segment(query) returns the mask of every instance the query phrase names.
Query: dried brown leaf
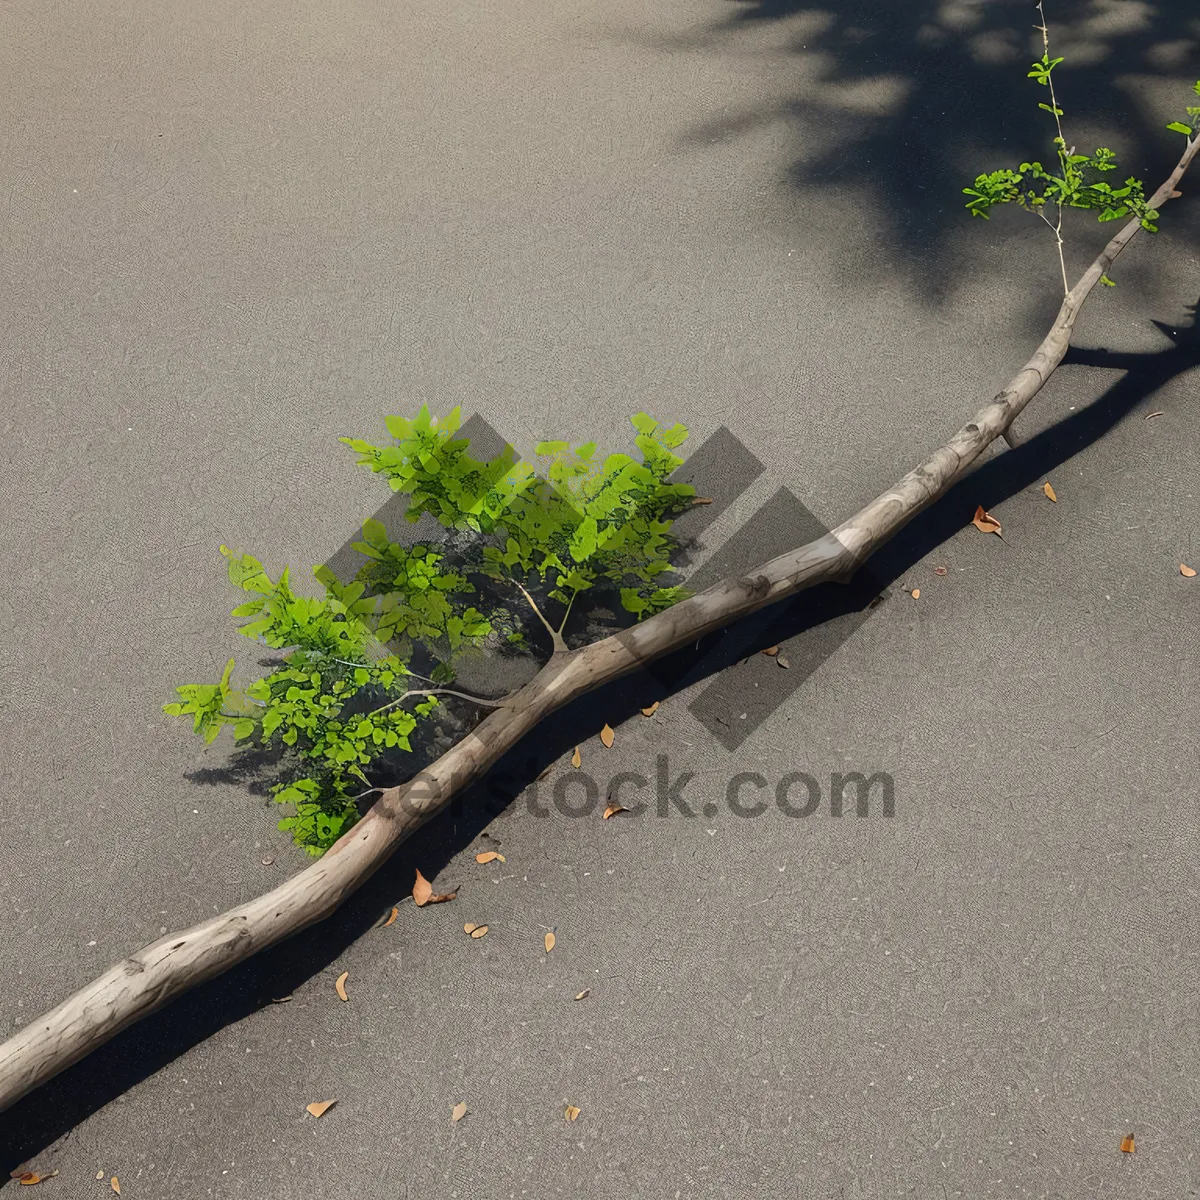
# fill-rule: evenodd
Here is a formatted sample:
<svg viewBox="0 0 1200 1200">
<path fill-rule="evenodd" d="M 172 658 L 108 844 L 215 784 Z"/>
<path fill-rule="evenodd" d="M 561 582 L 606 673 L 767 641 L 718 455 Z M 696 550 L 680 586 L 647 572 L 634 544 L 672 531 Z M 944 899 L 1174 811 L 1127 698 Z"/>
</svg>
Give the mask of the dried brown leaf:
<svg viewBox="0 0 1200 1200">
<path fill-rule="evenodd" d="M 432 885 L 426 880 L 418 868 L 412 894 L 414 903 L 418 906 L 448 902 L 457 897 L 457 889 L 445 894 L 433 894 Z"/>
<path fill-rule="evenodd" d="M 778 654 L 775 659 L 777 666 L 783 669 L 790 669 L 790 663 L 786 656 Z"/>
<path fill-rule="evenodd" d="M 978 505 L 971 522 L 983 533 L 994 533 L 1002 537 L 1002 528 L 1000 523 L 980 506 Z"/>
<path fill-rule="evenodd" d="M 600 732 L 599 737 L 603 745 L 607 748 L 611 748 L 615 740 L 615 734 L 611 727 L 606 722 Z"/>
<path fill-rule="evenodd" d="M 112 1176 L 110 1182 L 111 1189 L 115 1194 L 120 1195 L 121 1191 L 120 1185 L 118 1177 Z"/>
<path fill-rule="evenodd" d="M 345 984 L 348 977 L 348 971 L 344 971 L 335 982 L 335 989 L 339 998 L 345 1003 L 349 998 L 346 989 Z"/>
<path fill-rule="evenodd" d="M 261 859 L 261 864 L 264 866 L 268 866 L 272 865 L 275 861 L 274 856 L 267 856 Z"/>
<path fill-rule="evenodd" d="M 547 932 L 544 937 L 545 952 L 548 954 L 554 949 L 556 943 L 556 939 L 553 932 Z"/>
<path fill-rule="evenodd" d="M 475 861 L 479 864 L 484 865 L 496 861 L 503 863 L 506 862 L 505 856 L 496 851 L 486 851 L 476 855 Z"/>
<path fill-rule="evenodd" d="M 581 1112 L 580 1108 L 569 1104 L 565 1106 L 564 1115 L 566 1122 L 572 1122 L 576 1121 Z"/>
<path fill-rule="evenodd" d="M 642 715 L 648 717 L 652 717 L 658 709 L 660 705 L 660 701 L 655 701 L 649 706 L 641 709 Z"/>
<path fill-rule="evenodd" d="M 919 588 L 913 589 L 910 593 L 913 599 L 919 599 L 921 594 Z"/>
<path fill-rule="evenodd" d="M 59 1174 L 57 1169 L 43 1176 L 37 1172 L 27 1171 L 15 1176 L 17 1180 L 18 1184 L 28 1186 L 36 1185 Z"/>
<path fill-rule="evenodd" d="M 1181 575 L 1187 578 L 1191 578 L 1195 577 L 1197 573 L 1196 570 L 1189 566 L 1181 563 L 1179 569 Z"/>
<path fill-rule="evenodd" d="M 945 576 L 947 573 L 947 568 L 944 566 L 935 566 L 934 571 L 935 575 L 940 576 Z"/>
<path fill-rule="evenodd" d="M 315 1102 L 306 1106 L 306 1111 L 315 1118 L 320 1118 L 337 1103 L 336 1099 L 324 1102 Z"/>
<path fill-rule="evenodd" d="M 604 811 L 602 819 L 607 820 L 620 813 L 630 811 L 627 807 L 614 803 L 607 806 Z"/>
<path fill-rule="evenodd" d="M 712 504 L 713 502 L 712 498 L 703 498 L 697 497 L 692 499 L 692 505 L 705 505 Z"/>
<path fill-rule="evenodd" d="M 585 989 L 573 997 L 576 1002 L 586 999 L 590 994 L 590 989 Z"/>
<path fill-rule="evenodd" d="M 382 926 L 384 928 L 388 927 L 396 921 L 398 917 L 398 907 L 393 906 L 389 916 Z"/>
<path fill-rule="evenodd" d="M 1054 489 L 1048 480 L 1044 484 L 1042 489 L 1047 498 L 1056 503 L 1057 501 L 1057 497 Z"/>
<path fill-rule="evenodd" d="M 457 1123 L 467 1114 L 468 1110 L 465 1102 L 460 1102 L 453 1107 L 451 1117 L 453 1123 Z"/>
<path fill-rule="evenodd" d="M 571 765 L 575 768 L 581 767 L 581 755 L 578 745 L 575 749 L 571 759 Z"/>
<path fill-rule="evenodd" d="M 779 651 L 779 645 L 774 645 L 760 651 L 761 654 L 766 656 L 773 657 L 777 655 Z"/>
<path fill-rule="evenodd" d="M 1132 1154 L 1136 1152 L 1135 1140 L 1133 1135 L 1128 1135 L 1122 1139 L 1120 1148 L 1123 1153 Z"/>
</svg>

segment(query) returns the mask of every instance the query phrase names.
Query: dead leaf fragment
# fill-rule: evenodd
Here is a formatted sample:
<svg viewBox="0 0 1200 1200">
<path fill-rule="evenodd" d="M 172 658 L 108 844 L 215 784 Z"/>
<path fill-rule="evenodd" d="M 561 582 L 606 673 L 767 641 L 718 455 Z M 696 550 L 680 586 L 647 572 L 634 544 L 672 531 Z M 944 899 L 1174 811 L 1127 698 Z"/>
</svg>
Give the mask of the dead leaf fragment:
<svg viewBox="0 0 1200 1200">
<path fill-rule="evenodd" d="M 460 1102 L 452 1108 L 452 1122 L 457 1123 L 467 1114 L 468 1110 L 465 1102 Z"/>
<path fill-rule="evenodd" d="M 275 860 L 273 856 L 266 856 L 261 859 L 261 864 L 264 866 L 269 866 L 273 864 Z"/>
<path fill-rule="evenodd" d="M 760 651 L 761 654 L 769 657 L 773 657 L 777 655 L 779 651 L 779 645 L 774 645 Z"/>
<path fill-rule="evenodd" d="M 320 1118 L 331 1108 L 337 1103 L 336 1099 L 324 1102 L 315 1102 L 306 1106 L 306 1111 L 315 1118 Z"/>
<path fill-rule="evenodd" d="M 415 904 L 419 907 L 429 904 L 443 903 L 454 899 L 457 894 L 457 889 L 451 892 L 437 895 L 433 894 L 432 886 L 417 869 L 412 895 Z"/>
<path fill-rule="evenodd" d="M 488 932 L 489 928 L 486 924 L 473 927 L 469 932 L 472 939 L 478 939 L 484 937 Z"/>
<path fill-rule="evenodd" d="M 20 1185 L 30 1186 L 38 1184 L 59 1175 L 59 1170 L 55 1169 L 45 1174 L 40 1174 L 36 1172 L 26 1171 L 18 1174 L 14 1172 L 13 1175 L 17 1180 Z M 100 1178 L 104 1175 L 101 1173 Z"/>
<path fill-rule="evenodd" d="M 340 999 L 345 1003 L 349 998 L 345 987 L 345 983 L 348 977 L 348 971 L 344 971 L 335 982 L 335 989 Z"/>
<path fill-rule="evenodd" d="M 1197 573 L 1196 570 L 1189 566 L 1181 563 L 1180 566 L 1180 574 L 1187 578 L 1195 577 Z"/>
<path fill-rule="evenodd" d="M 384 928 L 388 927 L 396 921 L 398 917 L 398 907 L 393 906 L 389 916 L 382 926 Z"/>
<path fill-rule="evenodd" d="M 1120 1148 L 1123 1153 L 1132 1154 L 1136 1152 L 1135 1140 L 1133 1135 L 1128 1135 L 1122 1139 Z"/>
<path fill-rule="evenodd" d="M 614 744 L 615 736 L 614 732 L 610 726 L 606 723 L 600 732 L 599 737 L 603 745 L 607 748 L 611 748 Z"/>
<path fill-rule="evenodd" d="M 486 851 L 476 855 L 475 861 L 479 864 L 484 865 L 496 861 L 503 863 L 506 862 L 505 856 L 496 851 Z"/>
<path fill-rule="evenodd" d="M 548 954 L 554 949 L 556 943 L 556 939 L 553 932 L 546 932 L 544 939 L 545 952 Z"/>
<path fill-rule="evenodd" d="M 649 706 L 641 709 L 642 715 L 651 718 L 660 706 L 660 701 L 655 701 Z"/>
<path fill-rule="evenodd" d="M 714 503 L 712 498 L 704 498 L 696 497 L 691 500 L 692 505 L 706 505 Z"/>
<path fill-rule="evenodd" d="M 590 989 L 584 989 L 573 998 L 577 1002 L 586 999 L 590 994 Z"/>
<path fill-rule="evenodd" d="M 1002 537 L 1002 528 L 1000 523 L 980 506 L 978 505 L 971 522 L 983 533 L 994 533 Z"/>
<path fill-rule="evenodd" d="M 920 588 L 911 590 L 911 595 L 913 599 L 920 599 Z"/>
<path fill-rule="evenodd" d="M 112 1176 L 110 1182 L 111 1189 L 115 1194 L 120 1195 L 121 1191 L 120 1185 L 118 1177 Z"/>
<path fill-rule="evenodd" d="M 1161 409 L 1150 413 L 1145 416 L 1144 420 L 1149 420 L 1165 414 Z"/>
<path fill-rule="evenodd" d="M 571 764 L 575 769 L 581 767 L 581 757 L 578 745 L 575 749 L 571 759 Z"/>
<path fill-rule="evenodd" d="M 98 1181 L 103 1179 L 104 1175 L 103 1170 L 97 1172 L 96 1179 Z"/>
<path fill-rule="evenodd" d="M 940 576 L 945 576 L 947 573 L 947 568 L 943 566 L 935 566 L 934 571 L 935 575 Z"/>
<path fill-rule="evenodd" d="M 620 813 L 631 811 L 627 808 L 619 804 L 609 804 L 604 810 L 602 819 L 607 820 Z"/>
<path fill-rule="evenodd" d="M 580 1108 L 569 1104 L 565 1107 L 564 1114 L 566 1122 L 572 1122 L 576 1121 L 581 1112 Z"/>
<path fill-rule="evenodd" d="M 775 660 L 777 665 L 781 668 L 786 669 L 790 669 L 790 663 L 786 656 L 781 654 L 776 656 Z"/>
<path fill-rule="evenodd" d="M 1057 503 L 1057 497 L 1054 489 L 1048 480 L 1043 485 L 1042 489 L 1047 498 L 1053 502 Z"/>
</svg>

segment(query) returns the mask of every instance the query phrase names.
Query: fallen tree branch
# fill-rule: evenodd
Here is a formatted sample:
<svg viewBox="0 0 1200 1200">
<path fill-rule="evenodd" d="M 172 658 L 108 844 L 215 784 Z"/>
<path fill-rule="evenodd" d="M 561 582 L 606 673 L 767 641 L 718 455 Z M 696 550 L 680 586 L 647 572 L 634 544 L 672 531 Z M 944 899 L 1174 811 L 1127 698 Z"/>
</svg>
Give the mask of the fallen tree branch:
<svg viewBox="0 0 1200 1200">
<path fill-rule="evenodd" d="M 410 782 L 384 791 L 369 813 L 319 861 L 264 895 L 184 931 L 167 936 L 134 953 L 0 1046 L 0 1111 L 173 998 L 329 915 L 386 861 L 399 844 L 446 805 L 551 713 L 573 700 L 750 613 L 825 581 L 847 581 L 870 554 L 952 486 L 1037 394 L 1066 354 L 1077 316 L 1089 294 L 1141 227 L 1136 218 L 1124 226 L 1067 294 L 1047 336 L 1010 383 L 945 445 L 850 519 L 820 539 L 775 558 L 750 573 L 725 580 L 627 630 L 572 651 L 560 647 L 532 681 L 504 700 L 469 734 Z M 1177 166 L 1148 203 L 1156 210 L 1176 194 L 1176 187 L 1200 147 L 1200 136 L 1190 140 Z"/>
</svg>

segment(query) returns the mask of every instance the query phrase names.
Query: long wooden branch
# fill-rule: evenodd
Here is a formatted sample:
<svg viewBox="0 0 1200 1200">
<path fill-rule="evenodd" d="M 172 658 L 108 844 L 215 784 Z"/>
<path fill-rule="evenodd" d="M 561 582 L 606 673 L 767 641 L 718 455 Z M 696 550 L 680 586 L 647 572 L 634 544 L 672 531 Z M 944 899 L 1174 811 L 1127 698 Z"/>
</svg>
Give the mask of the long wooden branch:
<svg viewBox="0 0 1200 1200">
<path fill-rule="evenodd" d="M 1135 219 L 1122 228 L 1066 296 L 1046 338 L 1005 389 L 944 445 L 896 484 L 826 536 L 773 559 L 748 574 L 727 579 L 625 631 L 573 651 L 557 650 L 535 678 L 492 711 L 475 729 L 412 781 L 384 791 L 368 814 L 319 861 L 266 894 L 187 930 L 166 936 L 126 958 L 0 1046 L 0 1111 L 175 997 L 329 915 L 388 859 L 397 846 L 534 729 L 547 715 L 580 696 L 767 605 L 825 581 L 847 581 L 872 552 L 953 485 L 1035 396 L 1065 356 L 1079 310 L 1101 277 L 1139 231 Z M 1177 185 L 1200 147 L 1198 136 L 1148 204 L 1157 210 L 1176 194 Z"/>
</svg>

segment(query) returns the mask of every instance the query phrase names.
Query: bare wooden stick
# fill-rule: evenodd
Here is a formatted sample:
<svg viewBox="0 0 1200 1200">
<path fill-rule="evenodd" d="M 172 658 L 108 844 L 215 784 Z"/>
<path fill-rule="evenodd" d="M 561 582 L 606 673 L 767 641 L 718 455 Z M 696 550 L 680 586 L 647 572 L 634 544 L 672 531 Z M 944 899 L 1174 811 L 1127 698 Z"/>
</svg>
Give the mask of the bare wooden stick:
<svg viewBox="0 0 1200 1200">
<path fill-rule="evenodd" d="M 270 892 L 189 929 L 166 936 L 126 958 L 0 1046 L 0 1111 L 175 997 L 329 915 L 379 867 L 399 845 L 550 714 L 580 696 L 767 605 L 824 581 L 847 581 L 871 553 L 953 485 L 1038 392 L 1065 356 L 1079 311 L 1096 284 L 1141 228 L 1135 219 L 1122 228 L 1066 296 L 1046 338 L 1005 389 L 937 451 L 842 525 L 818 540 L 773 559 L 748 574 L 727 579 L 629 629 L 573 651 L 558 649 L 532 681 L 500 703 L 476 728 L 411 782 L 383 791 L 370 812 L 320 860 Z M 1148 203 L 1155 210 L 1167 202 L 1200 147 L 1200 137 L 1190 140 L 1178 165 Z"/>
</svg>

